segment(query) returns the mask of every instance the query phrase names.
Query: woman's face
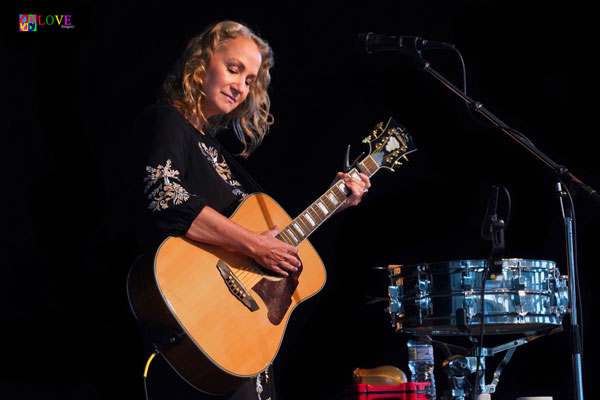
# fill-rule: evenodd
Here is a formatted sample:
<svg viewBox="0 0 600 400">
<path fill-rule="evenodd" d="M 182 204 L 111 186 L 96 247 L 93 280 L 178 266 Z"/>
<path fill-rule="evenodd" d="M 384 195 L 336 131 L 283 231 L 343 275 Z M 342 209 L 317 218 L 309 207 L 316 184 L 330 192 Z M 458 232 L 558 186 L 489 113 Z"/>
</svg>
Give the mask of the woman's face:
<svg viewBox="0 0 600 400">
<path fill-rule="evenodd" d="M 250 88 L 257 76 L 262 60 L 258 47 L 253 40 L 243 37 L 239 37 L 225 41 L 223 45 L 213 56 L 208 66 L 204 77 L 203 90 L 205 94 L 201 103 L 202 110 L 206 118 L 219 114 L 227 114 L 233 110 L 246 99 Z"/>
</svg>

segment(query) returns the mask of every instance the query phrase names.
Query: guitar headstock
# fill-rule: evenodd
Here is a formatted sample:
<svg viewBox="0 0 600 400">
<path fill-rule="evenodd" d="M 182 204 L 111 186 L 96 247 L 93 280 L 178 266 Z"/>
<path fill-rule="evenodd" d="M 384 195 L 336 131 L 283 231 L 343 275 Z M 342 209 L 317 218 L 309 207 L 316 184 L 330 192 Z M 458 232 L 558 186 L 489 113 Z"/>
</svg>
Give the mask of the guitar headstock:
<svg viewBox="0 0 600 400">
<path fill-rule="evenodd" d="M 370 148 L 369 155 L 377 164 L 381 168 L 387 168 L 394 172 L 394 168 L 403 164 L 401 160 L 408 161 L 407 155 L 417 150 L 410 135 L 403 126 L 396 122 L 393 118 L 389 118 L 386 124 L 381 123 L 377 124 L 371 134 L 364 139 L 362 143 L 368 143 Z"/>
</svg>

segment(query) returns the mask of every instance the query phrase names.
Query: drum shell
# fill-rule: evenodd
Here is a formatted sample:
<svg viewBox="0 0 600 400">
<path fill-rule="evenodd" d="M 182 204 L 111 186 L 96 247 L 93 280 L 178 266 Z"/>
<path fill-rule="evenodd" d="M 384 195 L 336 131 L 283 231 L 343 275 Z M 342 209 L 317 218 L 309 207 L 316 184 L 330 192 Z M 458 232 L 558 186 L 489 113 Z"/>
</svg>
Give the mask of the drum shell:
<svg viewBox="0 0 600 400">
<path fill-rule="evenodd" d="M 447 262 L 389 266 L 391 284 L 389 288 L 390 310 L 393 324 L 397 330 L 418 335 L 476 335 L 481 333 L 482 308 L 481 304 L 482 288 L 484 293 L 484 330 L 486 334 L 501 334 L 538 332 L 555 328 L 562 323 L 562 318 L 568 308 L 568 287 L 566 277 L 561 276 L 553 260 L 502 259 L 496 276 L 486 273 L 487 260 L 463 260 Z"/>
</svg>

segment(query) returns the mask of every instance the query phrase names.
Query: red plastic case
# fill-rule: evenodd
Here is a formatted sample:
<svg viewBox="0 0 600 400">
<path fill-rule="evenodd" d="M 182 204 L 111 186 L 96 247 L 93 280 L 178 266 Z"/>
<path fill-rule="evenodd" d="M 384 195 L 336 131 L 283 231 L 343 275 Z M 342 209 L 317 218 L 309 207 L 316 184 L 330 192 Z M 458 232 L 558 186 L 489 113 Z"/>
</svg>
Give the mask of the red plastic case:
<svg viewBox="0 0 600 400">
<path fill-rule="evenodd" d="M 427 400 L 425 388 L 431 385 L 429 382 L 407 382 L 400 385 L 381 386 L 366 384 L 352 384 L 350 392 L 350 400 L 375 400 L 384 399 L 407 400 Z"/>
</svg>

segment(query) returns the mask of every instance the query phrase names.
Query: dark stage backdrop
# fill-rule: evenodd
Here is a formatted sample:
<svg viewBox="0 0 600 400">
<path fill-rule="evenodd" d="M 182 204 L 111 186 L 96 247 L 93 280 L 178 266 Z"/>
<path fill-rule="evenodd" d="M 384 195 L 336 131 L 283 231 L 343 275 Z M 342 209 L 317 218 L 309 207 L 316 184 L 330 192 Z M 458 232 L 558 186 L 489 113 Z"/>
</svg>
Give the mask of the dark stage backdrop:
<svg viewBox="0 0 600 400">
<path fill-rule="evenodd" d="M 511 127 L 525 133 L 538 148 L 592 187 L 600 188 L 597 150 L 600 31 L 592 7 L 582 2 L 504 2 L 489 0 L 442 2 L 295 2 L 269 5 L 258 2 L 191 2 L 186 5 L 156 2 L 102 2 L 72 7 L 7 7 L 3 11 L 2 63 L 2 254 L 0 398 L 136 399 L 141 393 L 141 377 L 146 357 L 125 297 L 125 277 L 137 251 L 127 202 L 126 163 L 133 122 L 143 108 L 155 101 L 158 87 L 187 40 L 207 24 L 222 19 L 240 20 L 255 28 L 274 48 L 276 57 L 271 95 L 276 122 L 261 148 L 243 163 L 271 195 L 294 217 L 321 194 L 341 167 L 347 144 L 357 156 L 363 139 L 376 123 L 392 116 L 410 130 L 419 150 L 395 173 L 380 172 L 372 178 L 373 187 L 361 205 L 334 218 L 310 238 L 327 265 L 328 281 L 323 291 L 295 310 L 275 364 L 280 399 L 342 399 L 354 368 L 393 364 L 407 372 L 406 335 L 393 331 L 385 302 L 369 303 L 372 297 L 387 297 L 387 274 L 378 269 L 394 264 L 487 258 L 491 247 L 479 234 L 491 186 L 499 183 L 511 191 L 512 213 L 506 233 L 506 256 L 556 261 L 563 275 L 567 273 L 564 234 L 553 172 L 502 132 L 473 120 L 458 97 L 418 67 L 408 55 L 394 53 L 360 56 L 353 43 L 360 32 L 413 35 L 456 44 L 465 58 L 468 93 Z M 573 399 L 572 367 L 567 336 L 561 332 L 520 347 L 502 374 L 494 399 L 514 400 L 518 395 L 552 395 L 559 400 Z M 584 344 L 584 383 L 588 398 L 594 395 L 594 368 L 598 354 L 597 333 L 599 208 L 575 193 Z M 73 33 L 15 32 L 17 13 L 71 13 L 78 24 Z M 460 60 L 454 52 L 422 52 L 433 68 L 462 88 Z M 442 353 L 436 353 L 436 376 L 440 390 L 447 386 L 441 367 Z M 489 347 L 513 339 L 502 335 L 485 339 Z M 501 359 L 488 358 L 490 374 Z"/>
</svg>

